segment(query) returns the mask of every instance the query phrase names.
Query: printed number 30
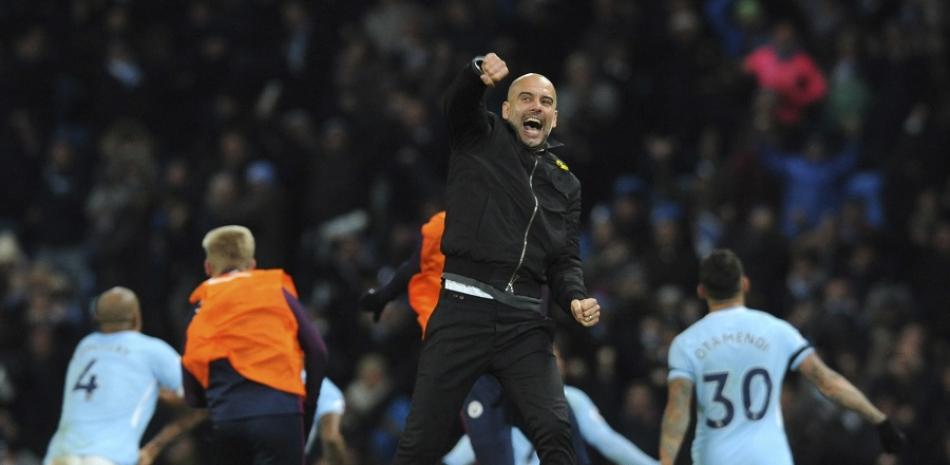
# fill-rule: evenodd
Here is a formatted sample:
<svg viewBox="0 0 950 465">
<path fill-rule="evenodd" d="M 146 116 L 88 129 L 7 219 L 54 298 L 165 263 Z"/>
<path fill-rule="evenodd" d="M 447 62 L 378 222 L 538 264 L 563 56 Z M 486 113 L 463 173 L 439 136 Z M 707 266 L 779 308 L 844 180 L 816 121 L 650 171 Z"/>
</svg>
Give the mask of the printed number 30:
<svg viewBox="0 0 950 465">
<path fill-rule="evenodd" d="M 92 359 L 85 367 L 77 379 L 77 380 L 72 389 L 73 391 L 80 390 L 86 390 L 86 400 L 90 399 L 93 392 L 98 386 L 96 382 L 96 374 L 90 374 L 88 380 L 84 384 L 83 379 L 90 370 L 96 361 L 96 359 Z"/>
<path fill-rule="evenodd" d="M 743 378 L 742 387 L 742 398 L 745 415 L 747 419 L 754 421 L 760 420 L 765 416 L 770 402 L 772 390 L 772 382 L 768 372 L 763 368 L 757 367 L 748 371 Z M 710 428 L 722 428 L 730 424 L 734 416 L 734 404 L 722 394 L 729 375 L 728 371 L 703 375 L 703 382 L 716 382 L 713 401 L 720 403 L 724 406 L 725 414 L 721 419 L 715 420 L 707 418 L 706 423 Z M 765 400 L 761 408 L 757 411 L 752 411 L 751 386 L 752 380 L 759 375 L 763 378 L 766 388 Z"/>
</svg>

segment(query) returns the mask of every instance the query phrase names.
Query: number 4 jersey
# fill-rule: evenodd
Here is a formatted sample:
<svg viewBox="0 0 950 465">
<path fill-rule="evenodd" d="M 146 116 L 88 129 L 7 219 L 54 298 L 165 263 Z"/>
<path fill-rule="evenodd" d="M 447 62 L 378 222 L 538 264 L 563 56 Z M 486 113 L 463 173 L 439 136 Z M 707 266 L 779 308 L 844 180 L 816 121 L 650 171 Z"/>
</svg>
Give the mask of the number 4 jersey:
<svg viewBox="0 0 950 465">
<path fill-rule="evenodd" d="M 788 323 L 764 312 L 743 307 L 734 307 L 711 312 L 675 338 L 669 350 L 669 379 L 686 378 L 694 384 L 697 403 L 697 427 L 692 449 L 693 463 L 697 465 L 721 464 L 740 465 L 791 465 L 793 461 L 785 433 L 780 403 L 781 388 L 786 372 L 797 367 L 813 350 L 799 332 Z"/>
<path fill-rule="evenodd" d="M 106 458 L 119 465 L 137 464 L 140 439 L 155 409 L 160 387 L 180 392 L 183 387 L 179 354 L 164 341 L 133 331 L 123 331 L 114 333 L 91 333 L 78 344 L 68 367 L 61 416 L 58 428 L 50 443 L 44 463 L 49 463 L 53 458 L 66 455 L 95 456 Z"/>
</svg>

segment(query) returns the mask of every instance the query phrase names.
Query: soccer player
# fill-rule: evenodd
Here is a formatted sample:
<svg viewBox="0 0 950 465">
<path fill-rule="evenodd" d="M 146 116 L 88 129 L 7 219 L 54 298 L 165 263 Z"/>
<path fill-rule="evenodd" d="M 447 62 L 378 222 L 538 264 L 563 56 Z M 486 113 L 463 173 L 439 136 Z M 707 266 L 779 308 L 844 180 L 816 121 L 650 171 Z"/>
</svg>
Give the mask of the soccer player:
<svg viewBox="0 0 950 465">
<path fill-rule="evenodd" d="M 215 462 L 220 465 L 262 464 L 277 465 L 300 465 L 304 459 L 304 439 L 315 411 L 327 361 L 326 346 L 298 300 L 293 280 L 280 269 L 257 270 L 254 256 L 255 244 L 253 235 L 246 227 L 233 225 L 212 229 L 203 239 L 202 245 L 206 253 L 205 270 L 209 277 L 191 295 L 191 303 L 199 305 L 188 327 L 183 357 L 185 398 L 192 407 L 208 407 L 214 428 L 213 443 Z"/>
<path fill-rule="evenodd" d="M 660 457 L 662 465 L 673 465 L 690 421 L 690 405 L 695 391 L 698 417 L 692 453 L 693 464 L 750 464 L 791 465 L 793 461 L 785 434 L 779 400 L 783 380 L 787 370 L 797 369 L 826 396 L 839 405 L 856 412 L 877 427 L 885 452 L 897 452 L 903 445 L 903 435 L 882 412 L 869 402 L 859 390 L 841 375 L 827 367 L 799 332 L 786 322 L 763 312 L 744 307 L 744 295 L 749 291 L 749 281 L 737 256 L 731 250 L 717 249 L 701 262 L 697 294 L 708 303 L 709 314 L 688 328 L 674 339 L 669 351 L 668 399 L 663 418 L 660 445 Z"/>
<path fill-rule="evenodd" d="M 62 412 L 58 428 L 51 441 L 43 464 L 48 465 L 135 465 L 139 458 L 139 443 L 144 431 L 154 412 L 161 388 L 180 395 L 182 384 L 179 354 L 164 341 L 140 333 L 142 320 L 139 302 L 134 292 L 123 287 L 115 287 L 101 294 L 94 305 L 94 318 L 99 329 L 80 341 L 69 364 L 64 389 Z"/>
</svg>

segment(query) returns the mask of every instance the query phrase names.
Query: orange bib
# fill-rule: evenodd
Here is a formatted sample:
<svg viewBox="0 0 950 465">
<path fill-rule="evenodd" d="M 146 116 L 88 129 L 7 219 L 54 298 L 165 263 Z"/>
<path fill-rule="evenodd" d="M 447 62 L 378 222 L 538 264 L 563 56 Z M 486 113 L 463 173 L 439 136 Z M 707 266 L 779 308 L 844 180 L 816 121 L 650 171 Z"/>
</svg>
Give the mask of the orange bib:
<svg viewBox="0 0 950 465">
<path fill-rule="evenodd" d="M 422 329 L 422 333 L 424 338 L 427 323 L 438 302 L 441 286 L 441 279 L 445 261 L 445 257 L 441 252 L 440 246 L 444 228 L 445 212 L 443 211 L 432 216 L 428 222 L 421 227 L 422 241 L 420 253 L 420 271 L 411 278 L 408 286 L 409 304 L 417 314 L 417 320 Z"/>
<path fill-rule="evenodd" d="M 281 391 L 304 396 L 305 390 L 301 376 L 303 368 L 303 352 L 297 339 L 298 323 L 283 294 L 285 289 L 296 297 L 296 290 L 291 278 L 280 269 L 268 270 L 236 271 L 212 278 L 202 283 L 191 295 L 190 303 L 201 304 L 187 330 L 187 340 L 182 362 L 185 368 L 207 389 L 209 382 L 209 362 L 226 357 L 235 370 L 245 378 Z"/>
</svg>

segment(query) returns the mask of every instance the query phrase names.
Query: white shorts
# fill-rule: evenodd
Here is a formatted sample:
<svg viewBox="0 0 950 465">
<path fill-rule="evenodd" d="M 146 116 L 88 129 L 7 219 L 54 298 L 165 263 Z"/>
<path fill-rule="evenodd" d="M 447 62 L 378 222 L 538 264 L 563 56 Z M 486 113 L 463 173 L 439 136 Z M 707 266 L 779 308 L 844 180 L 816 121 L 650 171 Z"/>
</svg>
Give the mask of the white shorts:
<svg viewBox="0 0 950 465">
<path fill-rule="evenodd" d="M 59 456 L 54 458 L 48 463 L 43 465 L 116 465 L 113 461 L 99 456 L 88 456 L 66 455 L 64 456 Z"/>
</svg>

